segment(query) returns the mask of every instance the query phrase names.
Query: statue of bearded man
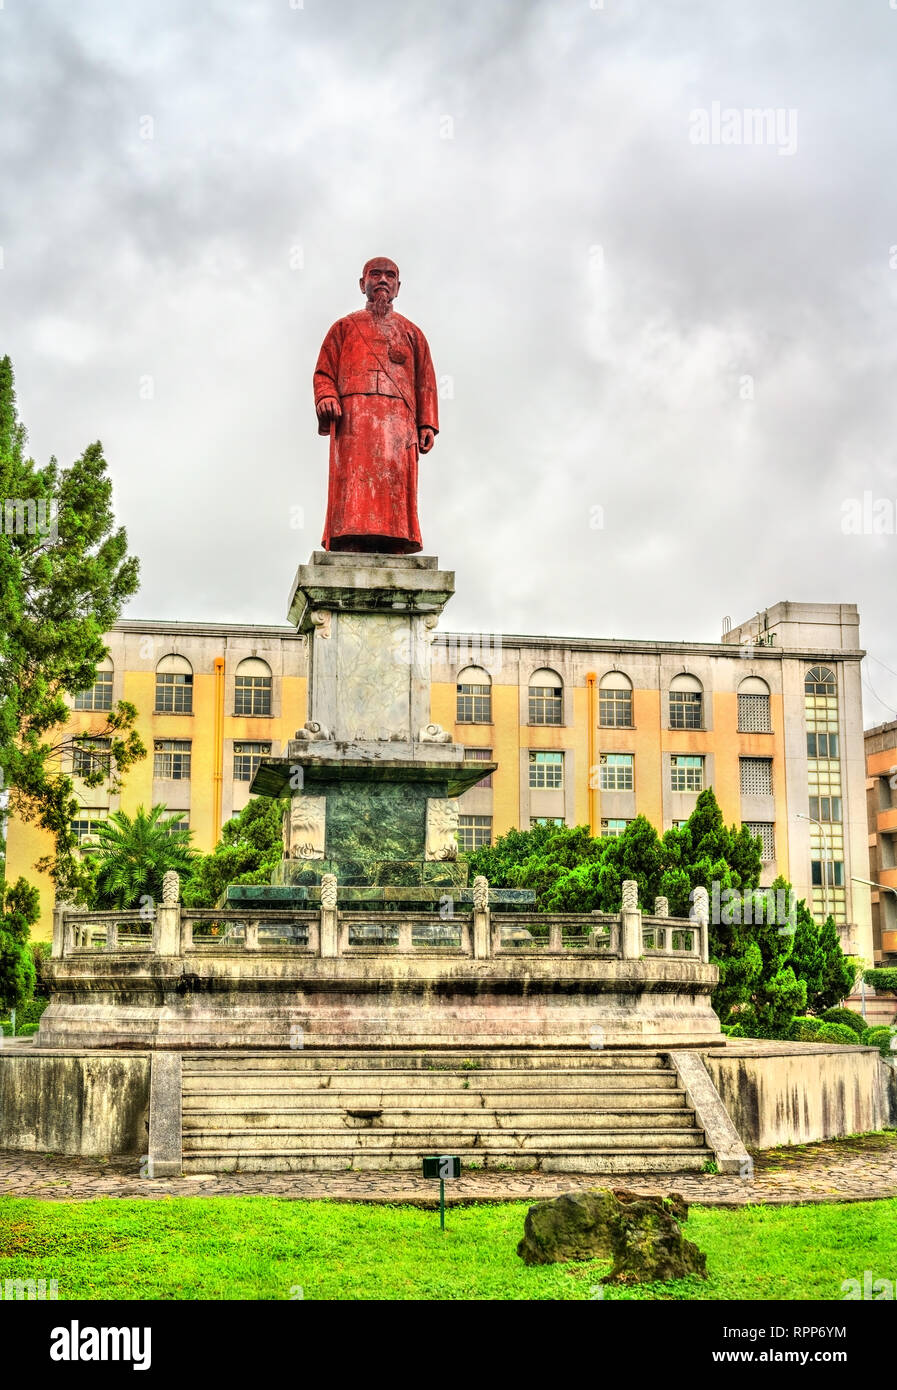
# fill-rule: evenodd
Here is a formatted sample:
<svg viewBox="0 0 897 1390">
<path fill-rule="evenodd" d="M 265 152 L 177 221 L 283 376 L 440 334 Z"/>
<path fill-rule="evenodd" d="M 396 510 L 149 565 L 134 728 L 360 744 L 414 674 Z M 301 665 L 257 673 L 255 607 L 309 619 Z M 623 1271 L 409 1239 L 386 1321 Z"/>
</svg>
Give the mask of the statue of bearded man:
<svg viewBox="0 0 897 1390">
<path fill-rule="evenodd" d="M 418 455 L 431 451 L 438 428 L 436 379 L 427 341 L 420 329 L 392 309 L 400 287 L 398 266 L 382 256 L 366 262 L 359 284 L 368 301 L 365 307 L 338 320 L 330 329 L 321 348 L 314 375 L 314 392 L 319 434 L 330 436 L 328 505 L 322 545 L 328 550 L 402 554 L 419 552 L 422 546 L 417 514 Z"/>
</svg>

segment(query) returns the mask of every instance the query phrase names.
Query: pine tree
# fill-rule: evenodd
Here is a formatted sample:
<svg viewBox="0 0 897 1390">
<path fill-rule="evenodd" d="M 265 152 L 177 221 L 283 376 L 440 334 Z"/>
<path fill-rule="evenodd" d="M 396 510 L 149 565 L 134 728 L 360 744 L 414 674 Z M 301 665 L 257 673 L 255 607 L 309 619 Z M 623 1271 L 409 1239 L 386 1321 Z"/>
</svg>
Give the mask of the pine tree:
<svg viewBox="0 0 897 1390">
<path fill-rule="evenodd" d="M 34 867 L 48 871 L 61 895 L 77 898 L 88 890 L 89 876 L 80 860 L 71 824 L 79 808 L 63 763 L 72 743 L 58 735 L 70 711 L 65 698 L 91 686 L 106 650 L 102 638 L 137 587 L 138 561 L 128 555 L 126 533 L 113 525 L 112 487 L 100 442 L 91 444 L 68 469 L 60 469 L 55 459 L 41 469 L 26 454 L 26 433 L 17 416 L 11 359 L 0 359 L 0 715 L 0 775 L 14 814 L 47 830 L 53 837 L 54 850 Z M 121 776 L 145 750 L 134 729 L 136 709 L 121 701 L 94 734 L 111 739 L 109 773 L 114 790 Z M 101 765 L 84 780 L 96 786 L 107 776 Z"/>
</svg>

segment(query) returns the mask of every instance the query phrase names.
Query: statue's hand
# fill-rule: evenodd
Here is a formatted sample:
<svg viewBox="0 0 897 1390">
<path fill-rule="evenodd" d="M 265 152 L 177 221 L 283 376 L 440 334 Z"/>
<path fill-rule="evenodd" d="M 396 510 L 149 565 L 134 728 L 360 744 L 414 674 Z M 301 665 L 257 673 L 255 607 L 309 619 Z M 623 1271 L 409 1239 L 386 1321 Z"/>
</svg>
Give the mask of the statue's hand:
<svg viewBox="0 0 897 1390">
<path fill-rule="evenodd" d="M 419 449 L 420 453 L 425 454 L 431 450 L 435 441 L 435 435 L 433 430 L 429 428 L 421 428 L 418 433 L 419 437 Z"/>
<path fill-rule="evenodd" d="M 338 399 L 334 397 L 327 397 L 321 399 L 317 404 L 316 411 L 319 418 L 329 422 L 337 419 L 342 415 L 342 411 L 340 403 Z"/>
</svg>

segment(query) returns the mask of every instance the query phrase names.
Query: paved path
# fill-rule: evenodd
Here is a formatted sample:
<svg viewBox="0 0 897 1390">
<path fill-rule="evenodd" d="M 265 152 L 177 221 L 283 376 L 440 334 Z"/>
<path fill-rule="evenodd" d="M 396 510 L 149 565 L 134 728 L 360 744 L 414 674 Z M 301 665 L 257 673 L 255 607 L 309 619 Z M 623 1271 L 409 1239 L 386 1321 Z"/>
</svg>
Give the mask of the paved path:
<svg viewBox="0 0 897 1390">
<path fill-rule="evenodd" d="M 852 1201 L 897 1197 L 897 1132 L 890 1132 L 787 1149 L 771 1150 L 755 1156 L 755 1179 L 750 1182 L 712 1174 L 646 1175 L 641 1177 L 558 1174 L 470 1173 L 448 1186 L 447 1199 L 453 1202 L 524 1200 L 532 1201 L 584 1187 L 610 1185 L 643 1191 L 676 1191 L 695 1204 L 725 1206 Z M 93 1160 L 0 1150 L 0 1194 L 56 1201 L 90 1200 L 102 1197 L 134 1197 L 267 1195 L 286 1198 L 401 1203 L 430 1206 L 436 1205 L 435 1184 L 409 1173 L 286 1174 L 220 1174 L 161 1180 L 141 1179 L 136 1160 Z"/>
</svg>

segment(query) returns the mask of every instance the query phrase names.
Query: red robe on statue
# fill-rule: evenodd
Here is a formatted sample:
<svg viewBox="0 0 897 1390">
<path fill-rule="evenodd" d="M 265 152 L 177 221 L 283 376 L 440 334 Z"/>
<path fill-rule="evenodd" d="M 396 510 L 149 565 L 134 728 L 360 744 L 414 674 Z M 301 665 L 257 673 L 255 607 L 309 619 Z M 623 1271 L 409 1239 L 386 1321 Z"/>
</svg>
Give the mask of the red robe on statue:
<svg viewBox="0 0 897 1390">
<path fill-rule="evenodd" d="M 422 548 L 417 512 L 418 432 L 422 427 L 438 431 L 437 384 L 427 341 L 417 326 L 390 308 L 382 317 L 365 308 L 336 321 L 322 344 L 314 375 L 315 405 L 327 397 L 338 398 L 343 413 L 331 424 L 319 421 L 318 433 L 330 435 L 329 490 L 323 541 L 324 549 L 415 553 Z"/>
</svg>

